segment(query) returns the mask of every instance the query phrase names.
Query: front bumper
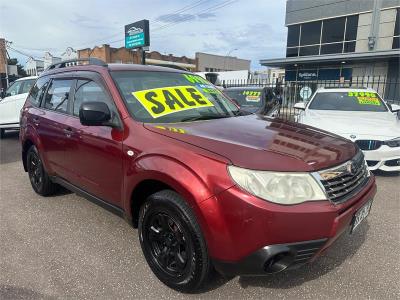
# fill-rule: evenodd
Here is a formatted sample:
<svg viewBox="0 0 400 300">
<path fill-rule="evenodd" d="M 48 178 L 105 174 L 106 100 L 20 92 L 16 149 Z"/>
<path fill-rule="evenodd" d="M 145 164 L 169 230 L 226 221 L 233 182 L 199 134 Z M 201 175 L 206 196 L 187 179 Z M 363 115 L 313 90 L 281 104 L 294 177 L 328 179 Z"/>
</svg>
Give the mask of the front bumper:
<svg viewBox="0 0 400 300">
<path fill-rule="evenodd" d="M 369 168 L 371 170 L 394 171 L 400 171 L 400 147 L 390 147 L 386 145 L 382 145 L 379 149 L 375 150 L 367 150 L 363 151 L 366 160 Z"/>
<path fill-rule="evenodd" d="M 265 201 L 244 192 L 237 187 L 233 187 L 218 195 L 218 199 L 203 202 L 203 209 L 210 213 L 207 217 L 207 223 L 213 223 L 207 241 L 212 259 L 217 270 L 223 274 L 240 275 L 263 275 L 299 266 L 312 260 L 325 250 L 343 233 L 349 230 L 355 212 L 374 196 L 376 192 L 375 178 L 371 176 L 367 184 L 357 195 L 343 203 L 335 205 L 328 201 L 318 201 L 289 206 L 279 205 Z"/>
</svg>

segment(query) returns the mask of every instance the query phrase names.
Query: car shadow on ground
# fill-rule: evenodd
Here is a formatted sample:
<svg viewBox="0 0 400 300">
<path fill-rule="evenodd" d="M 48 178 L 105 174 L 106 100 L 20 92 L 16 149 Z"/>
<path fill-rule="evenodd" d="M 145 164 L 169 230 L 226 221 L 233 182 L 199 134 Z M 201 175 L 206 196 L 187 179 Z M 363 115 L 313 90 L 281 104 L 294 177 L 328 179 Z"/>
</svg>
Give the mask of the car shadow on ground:
<svg viewBox="0 0 400 300">
<path fill-rule="evenodd" d="M 8 285 L 0 285 L 0 299 L 5 299 L 3 300 L 12 299 L 56 299 L 56 297 L 51 296 L 39 293 L 30 289 Z"/>
<path fill-rule="evenodd" d="M 376 170 L 371 172 L 376 176 L 383 177 L 393 177 L 400 176 L 400 171 L 392 172 L 387 172 L 379 170 Z"/>
</svg>

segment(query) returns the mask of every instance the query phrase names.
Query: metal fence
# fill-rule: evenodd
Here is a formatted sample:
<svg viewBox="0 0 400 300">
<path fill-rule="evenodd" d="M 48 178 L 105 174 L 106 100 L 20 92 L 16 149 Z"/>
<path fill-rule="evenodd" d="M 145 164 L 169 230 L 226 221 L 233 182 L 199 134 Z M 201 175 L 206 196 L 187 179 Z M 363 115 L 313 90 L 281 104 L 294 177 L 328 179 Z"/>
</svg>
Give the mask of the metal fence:
<svg viewBox="0 0 400 300">
<path fill-rule="evenodd" d="M 265 87 L 274 89 L 275 93 L 279 94 L 282 99 L 282 103 L 280 113 L 280 117 L 287 119 L 292 119 L 295 114 L 294 104 L 298 102 L 308 101 L 302 97 L 300 92 L 304 87 L 308 87 L 314 93 L 319 88 L 337 88 L 341 87 L 346 88 L 363 88 L 367 87 L 376 90 L 387 103 L 392 104 L 400 104 L 400 78 L 388 79 L 382 76 L 369 76 L 367 77 L 354 77 L 348 80 L 341 81 L 337 80 L 318 80 L 296 81 L 291 81 L 272 83 L 268 80 L 260 79 L 236 80 L 231 80 L 223 81 L 222 83 L 224 87 L 246 87 L 250 86 L 255 87 Z"/>
</svg>

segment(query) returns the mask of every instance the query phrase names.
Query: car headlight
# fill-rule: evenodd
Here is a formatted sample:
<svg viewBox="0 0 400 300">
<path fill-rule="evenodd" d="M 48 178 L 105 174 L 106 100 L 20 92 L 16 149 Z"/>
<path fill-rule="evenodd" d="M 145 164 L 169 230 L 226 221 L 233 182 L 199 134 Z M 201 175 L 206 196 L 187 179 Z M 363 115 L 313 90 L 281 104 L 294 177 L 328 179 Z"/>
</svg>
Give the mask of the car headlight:
<svg viewBox="0 0 400 300">
<path fill-rule="evenodd" d="M 276 203 L 288 205 L 297 204 L 308 201 L 328 200 L 323 190 L 311 174 L 307 173 L 274 172 L 268 171 L 258 171 L 240 168 L 235 166 L 228 166 L 228 170 L 233 180 L 242 188 L 252 194 L 265 200 Z"/>
<path fill-rule="evenodd" d="M 385 141 L 384 144 L 390 147 L 400 147 L 400 137 L 387 141 Z"/>
</svg>

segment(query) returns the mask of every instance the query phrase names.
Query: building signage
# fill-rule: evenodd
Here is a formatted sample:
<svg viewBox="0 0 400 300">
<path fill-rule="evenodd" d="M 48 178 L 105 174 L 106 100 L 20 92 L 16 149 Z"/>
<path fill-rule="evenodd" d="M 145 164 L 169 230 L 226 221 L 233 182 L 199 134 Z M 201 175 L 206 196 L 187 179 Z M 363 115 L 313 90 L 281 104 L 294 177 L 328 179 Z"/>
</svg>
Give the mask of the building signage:
<svg viewBox="0 0 400 300">
<path fill-rule="evenodd" d="M 125 26 L 125 48 L 130 49 L 145 47 L 149 46 L 150 44 L 149 29 L 149 21 L 147 20 L 142 20 L 137 22 L 126 25 Z"/>
<path fill-rule="evenodd" d="M 318 74 L 317 70 L 299 70 L 298 73 L 298 81 L 307 80 L 317 80 L 318 76 Z"/>
</svg>

